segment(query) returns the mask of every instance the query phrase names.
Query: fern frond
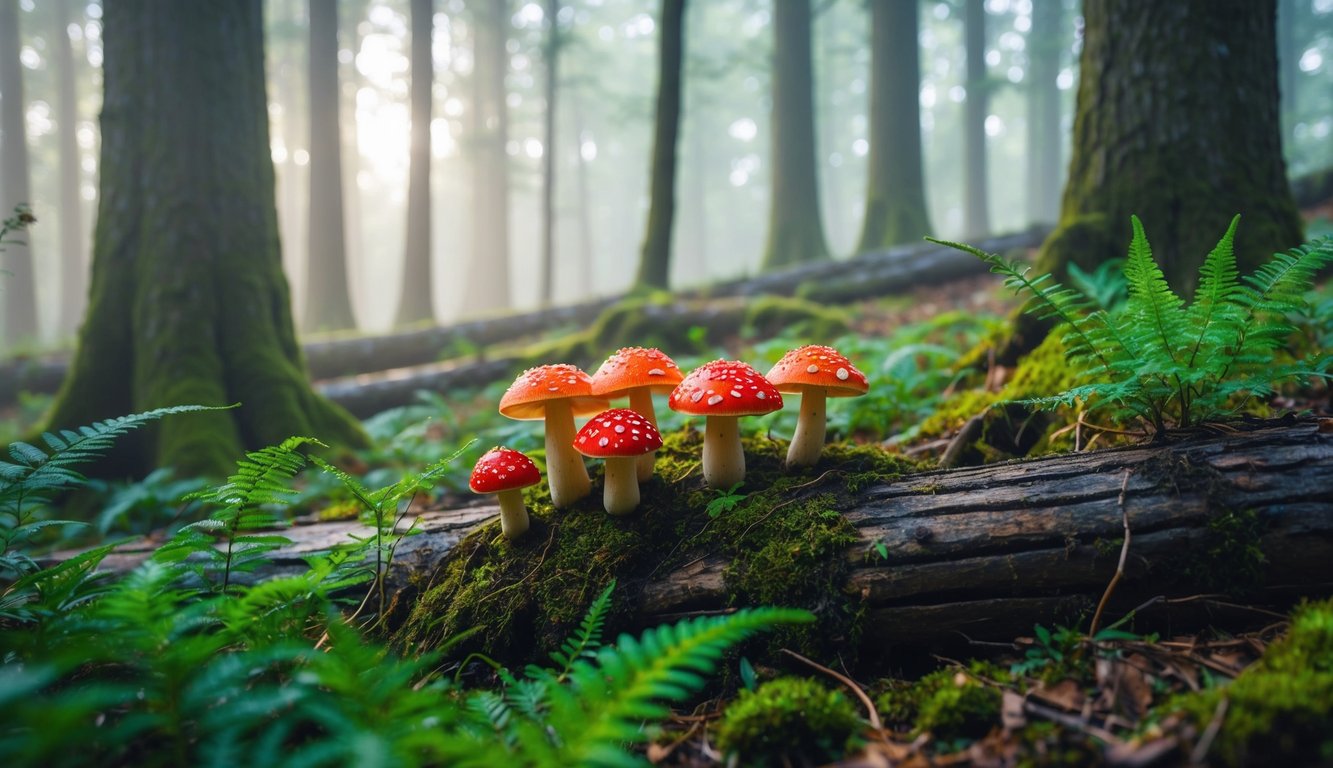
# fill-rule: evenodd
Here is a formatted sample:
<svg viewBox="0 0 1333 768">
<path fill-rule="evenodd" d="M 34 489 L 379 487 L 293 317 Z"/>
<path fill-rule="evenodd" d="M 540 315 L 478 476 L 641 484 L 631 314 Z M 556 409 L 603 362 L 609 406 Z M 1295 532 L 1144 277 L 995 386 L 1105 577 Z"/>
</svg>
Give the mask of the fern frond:
<svg viewBox="0 0 1333 768">
<path fill-rule="evenodd" d="M 1247 355 L 1258 353 L 1260 360 L 1267 358 L 1267 353 L 1281 347 L 1294 328 L 1284 319 L 1287 314 L 1296 312 L 1305 306 L 1304 292 L 1311 286 L 1315 273 L 1333 261 L 1333 238 L 1327 237 L 1317 243 L 1309 243 L 1275 255 L 1271 260 L 1243 279 L 1245 286 L 1237 299 L 1245 310 L 1241 322 L 1242 336 L 1227 359 L 1224 373 L 1245 365 Z"/>
<path fill-rule="evenodd" d="M 305 464 L 306 456 L 296 450 L 304 445 L 328 447 L 315 438 L 293 436 L 279 444 L 248 453 L 237 463 L 237 470 L 224 484 L 185 496 L 184 500 L 196 500 L 233 508 L 261 506 L 266 504 L 285 505 L 290 503 L 296 494 L 287 483 Z"/>
<path fill-rule="evenodd" d="M 1233 343 L 1239 334 L 1241 314 L 1235 300 L 1240 291 L 1237 262 L 1234 252 L 1234 239 L 1240 218 L 1237 214 L 1232 219 L 1227 231 L 1206 258 L 1200 269 L 1200 280 L 1187 315 L 1187 323 L 1195 338 L 1187 360 L 1187 366 L 1194 367 L 1201 358 L 1207 359 L 1215 352 Z"/>
<path fill-rule="evenodd" d="M 623 634 L 615 646 L 599 650 L 594 663 L 584 660 L 575 662 L 570 674 L 570 686 L 552 689 L 549 723 L 561 736 L 563 765 L 634 765 L 639 761 L 624 750 L 624 745 L 645 741 L 642 720 L 664 716 L 667 711 L 662 702 L 680 700 L 703 685 L 702 674 L 710 672 L 726 649 L 757 632 L 788 623 L 809 623 L 815 618 L 805 611 L 756 607 L 725 616 L 701 617 L 647 630 L 638 639 Z"/>
<path fill-rule="evenodd" d="M 592 603 L 579 626 L 570 638 L 566 639 L 560 650 L 551 653 L 551 658 L 561 667 L 556 676 L 560 681 L 566 678 L 572 666 L 578 659 L 592 656 L 594 651 L 600 646 L 604 624 L 611 605 L 611 595 L 617 583 L 613 578 L 608 585 Z"/>
<path fill-rule="evenodd" d="M 1124 270 L 1128 283 L 1128 300 L 1125 309 L 1133 321 L 1128 327 L 1127 341 L 1135 346 L 1136 356 L 1149 360 L 1178 361 L 1178 347 L 1185 338 L 1185 319 L 1182 299 L 1171 290 L 1161 269 L 1154 259 L 1142 224 L 1137 216 L 1131 216 L 1133 234 Z"/>
</svg>

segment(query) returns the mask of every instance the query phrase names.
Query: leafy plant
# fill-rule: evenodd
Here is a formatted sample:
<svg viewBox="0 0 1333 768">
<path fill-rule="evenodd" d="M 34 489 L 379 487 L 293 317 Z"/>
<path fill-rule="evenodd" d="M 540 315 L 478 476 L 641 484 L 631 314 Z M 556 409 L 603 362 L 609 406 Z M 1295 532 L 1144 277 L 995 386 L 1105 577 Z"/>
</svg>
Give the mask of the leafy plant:
<svg viewBox="0 0 1333 768">
<path fill-rule="evenodd" d="M 717 495 L 707 503 L 705 510 L 710 518 L 716 518 L 722 514 L 733 509 L 750 494 L 737 492 L 744 482 L 738 482 L 726 489 L 717 489 Z"/>
<path fill-rule="evenodd" d="M 1189 306 L 1170 288 L 1153 258 L 1141 221 L 1133 216 L 1133 236 L 1123 269 L 1128 288 L 1126 302 L 1109 310 L 1082 292 L 1056 284 L 1049 274 L 1029 278 L 1030 268 L 967 245 L 931 239 L 972 254 L 989 264 L 1015 292 L 1027 294 L 1032 299 L 1029 311 L 1055 322 L 1069 361 L 1084 383 L 1056 395 L 1029 401 L 1039 407 L 1069 406 L 1082 401 L 1088 409 L 1109 408 L 1122 420 L 1141 419 L 1158 435 L 1171 426 L 1185 428 L 1234 413 L 1249 398 L 1271 395 L 1274 381 L 1309 375 L 1327 376 L 1328 358 L 1284 363 L 1278 354 L 1293 329 L 1286 317 L 1301 310 L 1315 273 L 1333 259 L 1333 239 L 1305 245 L 1280 254 L 1240 281 L 1233 247 L 1238 215 L 1201 267 L 1199 285 Z"/>
</svg>

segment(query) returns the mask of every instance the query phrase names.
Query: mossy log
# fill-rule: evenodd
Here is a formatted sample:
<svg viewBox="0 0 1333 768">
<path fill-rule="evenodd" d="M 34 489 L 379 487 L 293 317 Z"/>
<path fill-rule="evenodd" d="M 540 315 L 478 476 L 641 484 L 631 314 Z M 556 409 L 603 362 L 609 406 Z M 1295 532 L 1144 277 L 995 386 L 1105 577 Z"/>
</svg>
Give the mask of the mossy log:
<svg viewBox="0 0 1333 768">
<path fill-rule="evenodd" d="M 1326 420 L 1216 435 L 1200 435 L 1173 443 L 1049 457 L 956 470 L 919 473 L 859 488 L 836 503 L 855 530 L 853 543 L 835 556 L 844 559 L 842 593 L 827 598 L 848 600 L 861 616 L 856 634 L 864 650 L 890 645 L 918 646 L 963 638 L 1007 640 L 1030 631 L 1034 623 L 1076 623 L 1090 612 L 1116 570 L 1126 518 L 1132 532 L 1125 572 L 1107 614 L 1117 616 L 1155 598 L 1176 626 L 1220 619 L 1228 605 L 1283 605 L 1297 596 L 1333 593 L 1333 433 Z M 638 600 L 630 621 L 648 625 L 699 612 L 723 612 L 737 607 L 727 558 L 706 555 L 627 587 Z M 495 520 L 499 508 L 482 504 L 422 513 L 421 534 L 402 541 L 387 583 L 401 611 L 446 568 L 450 552 L 466 535 Z M 302 557 L 332 546 L 360 528 L 355 522 L 327 522 L 288 529 L 293 545 L 277 552 L 273 572 L 293 572 L 305 567 Z M 149 548 L 125 546 L 104 565 L 116 571 L 134 566 Z M 801 484 L 791 500 L 828 496 L 827 480 Z M 548 539 L 525 548 L 532 557 L 555 557 Z M 649 547 L 667 559 L 672 545 Z M 480 530 L 482 537 L 499 536 L 493 525 Z M 822 479 L 837 474 L 819 467 Z"/>
<path fill-rule="evenodd" d="M 518 314 L 475 319 L 444 326 L 434 326 L 376 336 L 332 337 L 304 343 L 305 364 L 312 380 L 326 383 L 325 392 L 357 414 L 359 396 L 342 403 L 338 394 L 355 389 L 358 374 L 388 372 L 453 359 L 457 368 L 466 369 L 465 359 L 484 359 L 487 348 L 542 334 L 559 327 L 589 327 L 606 311 L 624 303 L 626 297 L 613 297 Z M 771 295 L 800 296 L 812 301 L 832 303 L 898 293 L 916 286 L 939 283 L 985 271 L 985 265 L 967 254 L 927 243 L 916 243 L 858 255 L 853 259 L 815 263 L 673 294 L 682 300 Z M 14 402 L 19 392 L 51 393 L 57 390 L 68 366 L 68 355 L 28 358 L 0 361 L 0 404 Z M 1000 252 L 1038 247 L 1047 231 L 1031 229 L 1020 233 L 998 237 L 978 244 L 983 249 Z M 405 392 L 394 403 L 407 402 L 414 390 L 431 386 L 425 381 L 409 387 L 388 385 L 365 397 L 365 402 L 382 398 L 381 391 Z M 398 381 L 405 375 L 397 371 L 384 379 Z M 378 380 L 371 378 L 358 380 L 368 385 Z"/>
</svg>

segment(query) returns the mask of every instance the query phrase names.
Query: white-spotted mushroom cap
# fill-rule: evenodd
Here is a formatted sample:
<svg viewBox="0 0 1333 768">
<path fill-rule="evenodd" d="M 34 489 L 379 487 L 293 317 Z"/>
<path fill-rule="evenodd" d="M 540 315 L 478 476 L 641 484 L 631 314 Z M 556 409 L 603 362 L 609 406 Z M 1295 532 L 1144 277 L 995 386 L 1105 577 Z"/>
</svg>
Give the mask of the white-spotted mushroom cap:
<svg viewBox="0 0 1333 768">
<path fill-rule="evenodd" d="M 592 376 L 591 392 L 598 397 L 615 398 L 626 396 L 631 390 L 645 387 L 654 392 L 669 393 L 683 378 L 683 373 L 669 356 L 655 348 L 627 347 L 619 350 L 606 359 Z"/>
<path fill-rule="evenodd" d="M 584 371 L 571 364 L 551 364 L 528 369 L 519 375 L 504 394 L 499 405 L 499 412 L 509 418 L 519 420 L 540 420 L 545 418 L 546 402 L 558 399 L 568 399 L 574 416 L 580 416 L 600 412 L 610 404 L 603 398 L 593 396 L 591 392 L 591 379 Z"/>
<path fill-rule="evenodd" d="M 816 387 L 824 389 L 828 397 L 851 397 L 865 394 L 869 390 L 866 376 L 843 355 L 831 347 L 819 345 L 807 345 L 787 352 L 772 368 L 765 377 L 779 390 L 788 393 L 799 393 L 805 388 Z"/>
<path fill-rule="evenodd" d="M 573 447 L 585 456 L 596 458 L 621 457 L 635 457 L 659 449 L 662 444 L 662 439 L 657 429 L 640 414 L 628 408 L 619 408 L 605 411 L 591 418 L 576 435 Z"/>
<path fill-rule="evenodd" d="M 540 473 L 535 464 L 523 453 L 505 447 L 497 446 L 484 454 L 478 461 L 470 477 L 469 486 L 473 492 L 481 494 L 491 494 L 509 490 L 525 488 L 540 483 Z"/>
<path fill-rule="evenodd" d="M 668 404 L 671 409 L 691 415 L 714 416 L 739 416 L 763 414 L 782 409 L 783 401 L 780 392 L 754 368 L 743 362 L 736 361 L 716 360 L 701 366 L 690 373 L 672 392 Z"/>
</svg>

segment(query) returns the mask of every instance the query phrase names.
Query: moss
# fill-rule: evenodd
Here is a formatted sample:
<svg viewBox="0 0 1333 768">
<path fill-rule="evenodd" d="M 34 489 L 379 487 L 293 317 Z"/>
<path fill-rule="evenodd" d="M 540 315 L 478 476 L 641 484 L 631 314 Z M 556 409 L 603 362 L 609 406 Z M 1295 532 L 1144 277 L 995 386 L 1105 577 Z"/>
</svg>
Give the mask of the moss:
<svg viewBox="0 0 1333 768">
<path fill-rule="evenodd" d="M 1242 595 L 1256 588 L 1262 581 L 1265 559 L 1260 543 L 1264 526 L 1258 515 L 1251 510 L 1236 511 L 1224 510 L 1210 517 L 1207 525 L 1209 533 L 1204 547 L 1193 549 L 1196 554 L 1185 563 L 1182 571 L 1201 589 L 1233 595 Z"/>
<path fill-rule="evenodd" d="M 732 509 L 710 519 L 706 507 L 718 492 L 704 486 L 699 467 L 701 434 L 689 427 L 665 435 L 654 478 L 642 487 L 643 504 L 634 515 L 611 518 L 602 509 L 596 469 L 593 494 L 566 510 L 553 510 L 543 485 L 528 496 L 534 526 L 527 535 L 512 543 L 500 537 L 497 523 L 485 526 L 461 542 L 440 569 L 419 586 L 421 595 L 396 637 L 400 643 L 423 651 L 471 629 L 477 632 L 455 650 L 462 654 L 482 647 L 492 657 L 514 664 L 538 659 L 568 636 L 597 592 L 614 577 L 619 583 L 610 631 L 625 627 L 644 585 L 689 562 L 713 555 L 726 560 L 727 602 L 732 605 L 774 604 L 809 608 L 819 616 L 819 632 L 791 630 L 775 633 L 768 642 L 788 644 L 818 657 L 853 646 L 859 609 L 842 590 L 848 565 L 842 554 L 855 537 L 855 531 L 838 510 L 845 491 L 831 465 L 862 477 L 890 478 L 916 467 L 874 447 L 833 445 L 819 466 L 799 474 L 786 475 L 781 467 L 787 444 L 766 438 L 746 439 L 748 481 L 738 492 L 746 496 Z"/>
<path fill-rule="evenodd" d="M 717 730 L 717 747 L 726 754 L 736 755 L 744 765 L 764 765 L 821 764 L 838 759 L 856 747 L 865 726 L 852 704 L 841 692 L 827 689 L 817 681 L 805 678 L 783 677 L 762 684 L 755 691 L 743 691 L 725 710 Z"/>
<path fill-rule="evenodd" d="M 1222 725 L 1209 756 L 1229 765 L 1304 765 L 1333 763 L 1333 599 L 1302 606 L 1294 613 L 1288 635 L 1271 645 L 1259 661 L 1226 686 L 1183 695 L 1173 700 L 1168 709 L 1185 713 L 1202 731 L 1216 716 L 1223 701 L 1227 703 Z"/>
<path fill-rule="evenodd" d="M 794 332 L 809 338 L 831 340 L 850 332 L 850 322 L 846 313 L 806 299 L 770 295 L 757 298 L 748 302 L 743 327 L 747 335 L 765 337 Z"/>
<path fill-rule="evenodd" d="M 987 661 L 972 661 L 965 667 L 948 667 L 934 671 L 911 683 L 899 680 L 882 681 L 877 686 L 876 706 L 887 725 L 916 734 L 930 732 L 938 741 L 949 742 L 965 738 L 979 738 L 999 723 L 1001 694 L 997 689 L 985 683 L 1008 683 L 1012 677 L 1007 669 Z"/>
</svg>

